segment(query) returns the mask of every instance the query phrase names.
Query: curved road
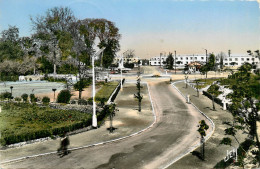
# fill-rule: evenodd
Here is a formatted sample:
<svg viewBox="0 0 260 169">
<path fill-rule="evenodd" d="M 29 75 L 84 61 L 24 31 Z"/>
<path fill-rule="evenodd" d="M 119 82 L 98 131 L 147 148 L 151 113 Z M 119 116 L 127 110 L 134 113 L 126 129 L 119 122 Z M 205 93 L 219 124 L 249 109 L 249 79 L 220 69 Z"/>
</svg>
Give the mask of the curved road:
<svg viewBox="0 0 260 169">
<path fill-rule="evenodd" d="M 149 85 L 152 98 L 157 118 L 157 122 L 154 127 L 140 135 L 118 142 L 74 151 L 68 155 L 60 159 L 57 155 L 50 155 L 29 159 L 8 165 L 4 167 L 11 168 L 102 168 L 106 169 L 110 168 L 121 169 L 130 169 L 145 168 L 149 169 L 156 168 L 162 168 L 181 155 L 191 146 L 199 141 L 197 130 L 198 121 L 205 118 L 189 104 L 186 104 L 182 96 L 170 85 L 165 82 L 150 82 Z"/>
</svg>

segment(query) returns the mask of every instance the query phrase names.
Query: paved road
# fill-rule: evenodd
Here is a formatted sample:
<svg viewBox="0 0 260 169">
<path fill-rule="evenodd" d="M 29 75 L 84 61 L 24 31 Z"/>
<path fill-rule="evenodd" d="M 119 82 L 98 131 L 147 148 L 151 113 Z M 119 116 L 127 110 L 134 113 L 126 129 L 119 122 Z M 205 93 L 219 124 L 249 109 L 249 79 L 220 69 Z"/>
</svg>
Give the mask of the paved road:
<svg viewBox="0 0 260 169">
<path fill-rule="evenodd" d="M 150 169 L 163 167 L 184 152 L 198 140 L 198 134 L 196 132 L 198 121 L 205 118 L 197 112 L 191 105 L 186 104 L 184 99 L 170 85 L 163 82 L 150 82 L 149 85 L 151 90 L 151 94 L 157 116 L 157 122 L 153 128 L 139 135 L 120 142 L 84 149 L 74 151 L 70 154 L 62 158 L 55 155 L 50 155 L 27 160 L 6 166 L 12 168 L 102 168 L 106 169 L 110 168 L 121 169 L 130 169 L 145 168 Z"/>
</svg>

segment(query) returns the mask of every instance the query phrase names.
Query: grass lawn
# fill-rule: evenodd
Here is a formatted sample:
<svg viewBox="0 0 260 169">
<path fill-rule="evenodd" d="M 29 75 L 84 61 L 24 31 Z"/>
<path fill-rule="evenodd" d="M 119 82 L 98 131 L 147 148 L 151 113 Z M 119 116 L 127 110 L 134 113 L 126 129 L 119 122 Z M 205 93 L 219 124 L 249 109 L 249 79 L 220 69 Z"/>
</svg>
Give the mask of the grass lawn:
<svg viewBox="0 0 260 169">
<path fill-rule="evenodd" d="M 96 96 L 96 100 L 99 101 L 103 98 L 105 99 L 105 102 L 108 101 L 109 98 L 119 83 L 118 81 L 111 81 L 113 82 L 104 83 L 101 89 L 97 92 Z"/>
<path fill-rule="evenodd" d="M 199 83 L 198 88 L 200 89 L 204 88 L 209 85 L 211 85 L 214 81 L 218 81 L 222 79 L 223 78 L 218 78 L 214 79 L 197 79 L 196 81 L 200 82 Z M 195 84 L 195 88 L 197 87 Z M 194 82 L 195 83 L 195 81 L 191 81 Z"/>
<path fill-rule="evenodd" d="M 82 127 L 87 126 L 91 123 L 91 114 L 81 112 L 72 110 L 62 110 L 52 109 L 48 107 L 40 107 L 26 103 L 1 103 L 2 111 L 0 114 L 0 128 L 1 136 L 0 141 L 2 146 L 3 145 L 9 144 L 40 138 L 55 135 L 63 134 L 64 131 L 68 132 Z"/>
</svg>

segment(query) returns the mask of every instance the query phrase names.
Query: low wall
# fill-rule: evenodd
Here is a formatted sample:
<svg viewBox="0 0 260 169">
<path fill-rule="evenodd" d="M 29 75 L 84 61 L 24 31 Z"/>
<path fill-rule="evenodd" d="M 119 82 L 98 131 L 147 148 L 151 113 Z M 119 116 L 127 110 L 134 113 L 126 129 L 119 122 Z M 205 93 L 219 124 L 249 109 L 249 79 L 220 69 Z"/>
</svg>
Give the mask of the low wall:
<svg viewBox="0 0 260 169">
<path fill-rule="evenodd" d="M 112 102 L 114 102 L 115 99 L 117 95 L 121 88 L 121 84 L 120 82 L 114 91 L 111 95 L 107 102 L 108 104 Z M 125 80 L 124 78 L 122 81 L 122 84 L 124 84 Z"/>
</svg>

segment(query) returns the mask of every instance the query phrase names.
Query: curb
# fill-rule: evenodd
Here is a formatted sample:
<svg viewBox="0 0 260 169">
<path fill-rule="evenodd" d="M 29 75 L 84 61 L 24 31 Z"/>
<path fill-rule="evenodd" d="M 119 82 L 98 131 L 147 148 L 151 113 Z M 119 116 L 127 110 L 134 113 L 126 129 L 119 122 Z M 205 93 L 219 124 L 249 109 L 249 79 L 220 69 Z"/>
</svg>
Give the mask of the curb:
<svg viewBox="0 0 260 169">
<path fill-rule="evenodd" d="M 143 129 L 137 132 L 130 135 L 126 136 L 111 140 L 103 142 L 93 144 L 79 147 L 72 148 L 68 149 L 69 151 L 80 150 L 78 149 L 88 148 L 100 145 L 104 145 L 107 144 L 112 143 L 126 139 L 140 134 L 145 131 L 151 128 L 156 123 L 157 119 L 156 115 L 154 111 L 154 107 L 153 102 L 151 99 L 150 90 L 149 86 L 147 82 L 143 82 L 146 83 L 148 90 L 149 96 L 151 103 L 153 115 L 154 116 L 154 120 L 152 124 L 146 128 Z M 13 162 L 17 162 L 25 159 L 37 157 L 48 155 L 55 154 L 57 153 L 57 151 L 53 151 L 53 152 L 44 153 L 35 155 L 27 156 L 14 159 L 6 161 L 0 162 L 1 166 L 3 164 L 7 164 Z"/>
<path fill-rule="evenodd" d="M 193 151 L 201 145 L 203 145 L 200 142 L 196 144 L 195 145 L 190 147 L 191 148 L 187 148 L 189 149 L 183 153 L 178 157 L 176 158 L 165 166 L 162 168 L 165 169 L 167 168 L 188 154 Z M 206 118 L 207 118 L 207 120 L 211 123 L 212 127 L 212 131 L 205 137 L 205 142 L 212 136 L 215 130 L 215 125 L 213 121 L 206 115 L 201 111 L 200 111 L 198 107 L 196 106 L 191 102 L 190 102 L 193 107 Z M 182 80 L 174 82 L 173 81 L 172 85 L 186 100 L 186 96 L 182 95 L 184 94 L 180 92 L 180 91 L 174 84 L 182 82 L 186 81 L 184 80 Z"/>
</svg>

